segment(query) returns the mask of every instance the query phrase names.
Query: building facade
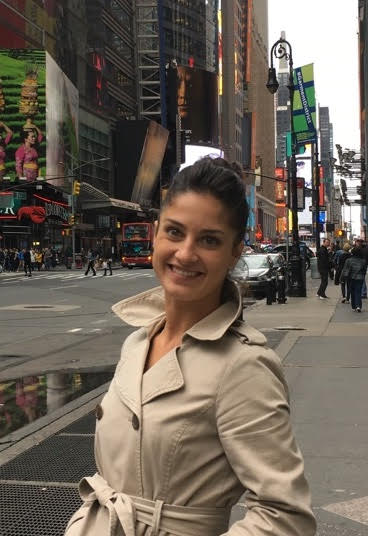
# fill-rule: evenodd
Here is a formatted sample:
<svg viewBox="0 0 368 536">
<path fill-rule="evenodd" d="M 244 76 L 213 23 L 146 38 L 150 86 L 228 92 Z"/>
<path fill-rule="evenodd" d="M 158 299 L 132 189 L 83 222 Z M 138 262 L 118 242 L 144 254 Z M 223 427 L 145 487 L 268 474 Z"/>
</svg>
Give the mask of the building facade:
<svg viewBox="0 0 368 536">
<path fill-rule="evenodd" d="M 276 236 L 276 214 L 275 191 L 275 181 L 268 177 L 275 177 L 275 155 L 274 151 L 275 141 L 274 97 L 268 92 L 265 83 L 267 76 L 269 60 L 268 47 L 268 5 L 267 0 L 257 0 L 248 3 L 247 18 L 251 28 L 247 33 L 246 54 L 249 64 L 246 68 L 247 77 L 246 86 L 246 97 L 244 101 L 244 112 L 251 115 L 251 170 L 260 175 L 256 179 L 256 226 L 258 235 L 261 239 L 274 241 Z M 246 131 L 243 135 L 247 135 Z"/>
<path fill-rule="evenodd" d="M 362 176 L 361 190 L 362 194 L 362 216 L 361 220 L 362 234 L 368 240 L 368 181 L 366 175 L 366 163 L 368 152 L 368 124 L 366 116 L 366 112 L 368 107 L 368 0 L 359 0 L 359 60 L 360 92 L 360 124 L 361 146 L 361 154 L 364 165 Z"/>
</svg>

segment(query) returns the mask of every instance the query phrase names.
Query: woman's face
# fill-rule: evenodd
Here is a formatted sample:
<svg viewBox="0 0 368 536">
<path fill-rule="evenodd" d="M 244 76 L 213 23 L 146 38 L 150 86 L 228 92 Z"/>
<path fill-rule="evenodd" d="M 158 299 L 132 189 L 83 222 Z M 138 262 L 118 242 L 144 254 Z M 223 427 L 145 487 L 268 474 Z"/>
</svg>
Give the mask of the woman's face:
<svg viewBox="0 0 368 536">
<path fill-rule="evenodd" d="M 242 250 L 242 243 L 234 245 L 236 233 L 229 223 L 228 211 L 224 205 L 210 194 L 206 195 L 191 192 L 180 194 L 175 197 L 170 205 L 166 207 L 161 214 L 160 221 L 156 229 L 153 258 L 153 267 L 165 291 L 167 297 L 171 297 L 180 301 L 195 302 L 218 300 L 220 296 L 223 283 L 229 269 L 234 266 Z"/>
<path fill-rule="evenodd" d="M 29 132 L 28 136 L 27 136 L 26 140 L 29 144 L 34 145 L 36 141 L 36 136 L 33 132 Z"/>
</svg>

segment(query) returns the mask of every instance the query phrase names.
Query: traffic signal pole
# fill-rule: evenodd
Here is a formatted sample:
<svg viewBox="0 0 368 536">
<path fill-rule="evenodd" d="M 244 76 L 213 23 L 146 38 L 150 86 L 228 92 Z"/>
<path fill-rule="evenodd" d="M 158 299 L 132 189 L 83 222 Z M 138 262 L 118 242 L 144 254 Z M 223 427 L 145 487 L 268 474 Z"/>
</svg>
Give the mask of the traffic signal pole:
<svg viewBox="0 0 368 536">
<path fill-rule="evenodd" d="M 317 140 L 314 146 L 315 150 L 314 154 L 315 160 L 315 232 L 316 250 L 318 251 L 320 248 L 320 225 L 319 221 L 320 217 L 320 200 L 319 196 L 320 190 L 320 174 L 319 161 L 318 140 L 317 136 Z"/>
</svg>

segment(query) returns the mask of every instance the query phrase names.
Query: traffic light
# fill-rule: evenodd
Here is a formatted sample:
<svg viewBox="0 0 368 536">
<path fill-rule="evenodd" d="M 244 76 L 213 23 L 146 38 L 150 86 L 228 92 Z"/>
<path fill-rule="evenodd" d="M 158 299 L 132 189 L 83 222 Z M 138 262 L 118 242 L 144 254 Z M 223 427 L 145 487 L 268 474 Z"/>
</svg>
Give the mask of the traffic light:
<svg viewBox="0 0 368 536">
<path fill-rule="evenodd" d="M 74 214 L 71 214 L 69 217 L 69 223 L 70 225 L 74 225 L 75 221 L 75 217 Z"/>
<path fill-rule="evenodd" d="M 73 183 L 73 195 L 79 195 L 80 193 L 80 188 L 81 184 L 80 182 L 75 180 Z"/>
<path fill-rule="evenodd" d="M 341 229 L 338 229 L 336 233 L 337 236 L 341 238 L 345 236 L 345 230 Z"/>
</svg>

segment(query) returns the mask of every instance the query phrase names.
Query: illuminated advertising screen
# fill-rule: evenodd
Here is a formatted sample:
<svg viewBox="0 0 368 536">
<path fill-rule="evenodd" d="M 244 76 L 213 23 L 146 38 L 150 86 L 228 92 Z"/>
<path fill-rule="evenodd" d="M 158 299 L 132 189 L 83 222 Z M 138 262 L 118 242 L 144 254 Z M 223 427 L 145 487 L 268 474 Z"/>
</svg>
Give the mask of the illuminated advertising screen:
<svg viewBox="0 0 368 536">
<path fill-rule="evenodd" d="M 148 126 L 144 143 L 131 197 L 131 201 L 143 205 L 145 204 L 150 205 L 152 201 L 157 184 L 158 179 L 169 136 L 169 131 L 154 121 L 150 121 Z"/>
<path fill-rule="evenodd" d="M 178 66 L 177 103 L 182 129 L 190 131 L 189 138 L 192 143 L 217 144 L 218 140 L 218 86 L 217 75 L 204 70 L 182 66 Z"/>
<path fill-rule="evenodd" d="M 29 182 L 45 176 L 46 170 L 46 138 L 45 134 L 46 118 L 46 94 L 45 81 L 46 75 L 45 52 L 41 50 L 9 49 L 0 49 L 0 181 L 8 184 L 17 180 Z"/>
<path fill-rule="evenodd" d="M 78 132 L 79 102 L 79 94 L 77 89 L 68 78 L 49 54 L 46 54 L 46 84 L 47 106 L 47 174 L 49 182 L 62 187 L 68 185 L 71 180 L 72 170 L 79 165 Z"/>
<path fill-rule="evenodd" d="M 180 171 L 186 167 L 193 164 L 202 158 L 206 157 L 217 158 L 219 157 L 224 158 L 224 153 L 221 149 L 213 147 L 204 146 L 198 145 L 186 145 L 185 150 L 185 163 L 181 164 Z"/>
</svg>

